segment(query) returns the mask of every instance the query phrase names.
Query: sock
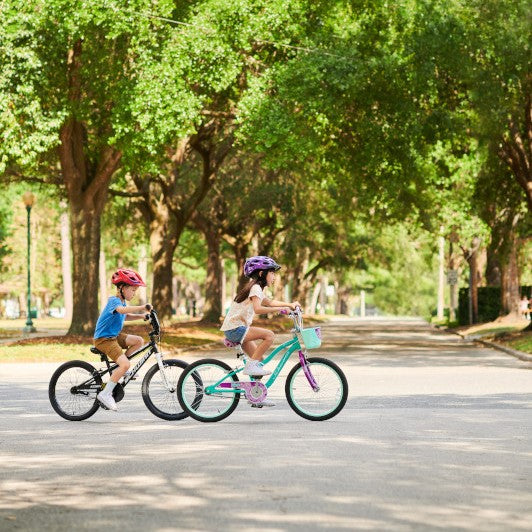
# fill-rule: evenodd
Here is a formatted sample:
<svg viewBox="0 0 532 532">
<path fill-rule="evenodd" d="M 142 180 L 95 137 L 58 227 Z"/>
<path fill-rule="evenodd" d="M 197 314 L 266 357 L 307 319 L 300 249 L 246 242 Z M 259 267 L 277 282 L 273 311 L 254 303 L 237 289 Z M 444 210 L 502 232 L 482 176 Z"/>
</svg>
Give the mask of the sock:
<svg viewBox="0 0 532 532">
<path fill-rule="evenodd" d="M 111 381 L 109 381 L 106 385 L 104 389 L 104 393 L 111 396 L 114 388 L 115 388 L 116 384 L 115 382 Z"/>
</svg>

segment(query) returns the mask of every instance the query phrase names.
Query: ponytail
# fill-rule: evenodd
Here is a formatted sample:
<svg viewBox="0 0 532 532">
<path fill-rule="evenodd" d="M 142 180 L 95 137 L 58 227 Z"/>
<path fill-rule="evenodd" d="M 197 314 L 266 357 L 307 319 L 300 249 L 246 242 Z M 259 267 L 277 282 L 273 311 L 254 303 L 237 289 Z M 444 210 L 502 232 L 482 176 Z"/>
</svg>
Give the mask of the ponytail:
<svg viewBox="0 0 532 532">
<path fill-rule="evenodd" d="M 252 287 L 257 284 L 258 284 L 263 290 L 267 283 L 265 274 L 270 270 L 258 270 L 253 273 L 253 277 L 237 294 L 234 299 L 234 302 L 241 303 L 247 299 Z"/>
</svg>

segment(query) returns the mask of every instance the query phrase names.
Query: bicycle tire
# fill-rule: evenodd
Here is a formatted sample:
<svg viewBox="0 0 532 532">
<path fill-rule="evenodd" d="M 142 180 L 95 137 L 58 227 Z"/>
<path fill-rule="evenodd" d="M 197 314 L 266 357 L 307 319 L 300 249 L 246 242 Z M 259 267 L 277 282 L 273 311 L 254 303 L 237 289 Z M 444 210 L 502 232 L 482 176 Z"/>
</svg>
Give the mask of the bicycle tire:
<svg viewBox="0 0 532 532">
<path fill-rule="evenodd" d="M 65 362 L 55 371 L 50 380 L 48 392 L 51 405 L 57 414 L 70 421 L 81 421 L 93 416 L 100 407 L 96 397 L 103 386 L 103 381 L 96 368 L 87 362 L 78 360 Z M 78 387 L 84 383 L 88 383 L 82 389 Z"/>
<path fill-rule="evenodd" d="M 321 421 L 329 419 L 337 415 L 344 408 L 348 395 L 348 384 L 344 373 L 335 363 L 327 359 L 319 357 L 313 357 L 307 359 L 310 370 L 319 387 L 318 392 L 312 389 L 302 367 L 301 363 L 296 364 L 288 374 L 285 385 L 285 392 L 289 405 L 297 414 L 306 419 L 314 421 Z"/>
<path fill-rule="evenodd" d="M 165 386 L 160 374 L 160 367 L 156 362 L 146 373 L 142 383 L 141 391 L 143 400 L 149 411 L 159 418 L 166 420 L 179 420 L 187 417 L 188 413 L 183 410 L 177 398 L 177 384 L 183 369 L 189 365 L 186 362 L 174 359 L 163 360 L 163 365 L 168 368 L 172 368 L 177 371 L 167 371 L 166 374 L 171 380 L 172 390 L 168 390 Z"/>
<path fill-rule="evenodd" d="M 222 380 L 232 369 L 227 363 L 214 359 L 201 359 L 187 366 L 179 379 L 177 391 L 178 399 L 182 407 L 193 419 L 203 422 L 216 422 L 226 418 L 236 409 L 240 399 L 240 393 L 222 392 L 215 394 L 205 394 L 205 387 Z M 228 382 L 240 380 L 235 374 L 223 380 Z"/>
</svg>

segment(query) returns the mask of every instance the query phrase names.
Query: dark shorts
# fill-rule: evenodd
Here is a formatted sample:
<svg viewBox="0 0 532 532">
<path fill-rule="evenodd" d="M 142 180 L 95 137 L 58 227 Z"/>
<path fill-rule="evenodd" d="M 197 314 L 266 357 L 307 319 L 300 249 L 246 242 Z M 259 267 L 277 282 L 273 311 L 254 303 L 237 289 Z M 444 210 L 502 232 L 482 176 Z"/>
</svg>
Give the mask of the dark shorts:
<svg viewBox="0 0 532 532">
<path fill-rule="evenodd" d="M 98 349 L 104 353 L 115 362 L 123 353 L 123 349 L 127 349 L 126 338 L 128 334 L 120 333 L 117 337 L 109 338 L 100 338 L 94 339 L 94 346 Z"/>
<path fill-rule="evenodd" d="M 223 332 L 225 336 L 229 341 L 237 343 L 241 343 L 246 334 L 248 330 L 248 328 L 244 326 L 239 326 L 239 327 L 229 330 Z"/>
</svg>

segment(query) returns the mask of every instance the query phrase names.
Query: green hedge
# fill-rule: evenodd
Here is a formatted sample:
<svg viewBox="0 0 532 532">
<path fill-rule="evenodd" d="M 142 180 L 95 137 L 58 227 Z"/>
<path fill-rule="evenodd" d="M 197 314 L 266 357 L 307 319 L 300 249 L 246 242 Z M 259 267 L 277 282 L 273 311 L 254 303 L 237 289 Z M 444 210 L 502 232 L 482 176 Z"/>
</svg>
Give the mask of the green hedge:
<svg viewBox="0 0 532 532">
<path fill-rule="evenodd" d="M 478 287 L 478 322 L 481 323 L 492 321 L 499 317 L 501 305 L 501 288 L 497 286 Z M 458 320 L 460 325 L 469 325 L 469 288 L 460 288 L 459 293 Z M 522 286 L 520 289 L 520 295 L 525 294 L 530 298 L 532 291 L 532 286 Z"/>
</svg>

